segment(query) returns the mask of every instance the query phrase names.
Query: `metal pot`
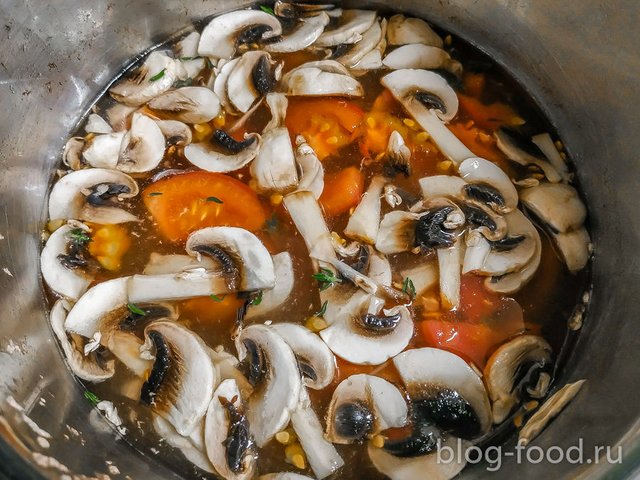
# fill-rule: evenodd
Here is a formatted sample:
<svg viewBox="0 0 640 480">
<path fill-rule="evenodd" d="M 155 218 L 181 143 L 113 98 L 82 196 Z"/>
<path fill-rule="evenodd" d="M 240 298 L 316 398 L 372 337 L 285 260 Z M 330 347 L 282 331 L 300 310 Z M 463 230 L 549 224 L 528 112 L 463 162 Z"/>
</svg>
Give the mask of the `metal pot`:
<svg viewBox="0 0 640 480">
<path fill-rule="evenodd" d="M 640 239 L 640 222 L 635 195 L 640 191 L 640 136 L 637 132 L 640 67 L 639 5 L 634 1 L 602 2 L 595 0 L 562 3 L 552 0 L 442 0 L 438 2 L 396 0 L 393 7 L 425 18 L 480 46 L 512 72 L 544 109 L 561 134 L 575 162 L 589 204 L 596 255 L 593 270 L 593 296 L 582 334 L 560 381 L 587 378 L 583 391 L 537 439 L 535 446 L 569 448 L 582 440 L 585 464 L 538 462 L 504 456 L 494 478 L 631 477 L 640 465 L 640 393 L 636 365 L 640 358 L 640 335 L 636 334 L 640 307 L 637 297 Z M 189 24 L 193 20 L 246 4 L 246 1 L 103 0 L 40 2 L 29 0 L 4 0 L 0 7 L 0 112 L 0 290 L 3 317 L 0 326 L 0 469 L 17 478 L 59 477 L 63 474 L 110 474 L 114 478 L 179 478 L 176 474 L 128 446 L 95 414 L 66 368 L 46 321 L 38 264 L 47 189 L 68 132 L 108 81 L 130 58 Z M 593 446 L 622 447 L 622 463 L 595 462 Z M 490 473 L 480 464 L 465 471 L 463 477 L 485 478 Z"/>
</svg>

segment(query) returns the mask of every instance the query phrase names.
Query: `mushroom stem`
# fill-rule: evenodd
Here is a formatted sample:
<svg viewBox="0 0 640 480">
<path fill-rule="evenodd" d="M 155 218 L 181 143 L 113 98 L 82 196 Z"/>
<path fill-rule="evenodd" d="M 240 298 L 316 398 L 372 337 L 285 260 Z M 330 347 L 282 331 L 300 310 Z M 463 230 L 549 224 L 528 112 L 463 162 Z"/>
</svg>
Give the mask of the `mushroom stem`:
<svg viewBox="0 0 640 480">
<path fill-rule="evenodd" d="M 438 249 L 437 253 L 439 269 L 439 274 L 440 292 L 442 304 L 448 308 L 455 308 L 459 307 L 460 297 L 461 267 L 462 257 L 462 247 L 460 238 L 457 238 L 452 247 Z"/>
</svg>

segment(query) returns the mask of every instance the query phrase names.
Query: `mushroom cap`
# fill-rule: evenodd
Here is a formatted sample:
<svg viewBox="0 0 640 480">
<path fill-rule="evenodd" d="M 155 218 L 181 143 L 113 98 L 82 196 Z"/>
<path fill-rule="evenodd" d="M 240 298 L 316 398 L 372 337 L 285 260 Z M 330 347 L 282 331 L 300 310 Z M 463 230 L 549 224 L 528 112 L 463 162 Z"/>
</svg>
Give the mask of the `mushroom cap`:
<svg viewBox="0 0 640 480">
<path fill-rule="evenodd" d="M 274 16 L 259 10 L 237 10 L 214 17 L 202 31 L 198 47 L 198 54 L 205 57 L 231 59 L 234 55 L 241 36 L 249 30 L 262 31 L 261 39 L 271 38 L 281 34 L 282 28 L 279 20 Z"/>
<path fill-rule="evenodd" d="M 324 188 L 324 169 L 320 161 L 314 151 L 307 143 L 303 136 L 299 135 L 296 139 L 297 147 L 295 153 L 295 158 L 301 173 L 297 191 L 310 191 L 317 200 L 320 196 Z"/>
<path fill-rule="evenodd" d="M 341 44 L 352 44 L 358 42 L 362 39 L 362 34 L 371 27 L 376 20 L 377 16 L 376 12 L 372 10 L 344 9 L 339 19 L 339 23 L 337 27 L 329 30 L 325 30 L 314 44 L 319 47 L 329 47 Z"/>
<path fill-rule="evenodd" d="M 571 186 L 559 183 L 542 183 L 537 186 L 525 189 L 520 192 L 520 198 L 523 204 L 530 210 L 556 233 L 566 233 L 580 228 L 584 223 L 586 216 L 586 208 L 575 189 Z"/>
<path fill-rule="evenodd" d="M 238 170 L 245 166 L 255 158 L 259 151 L 262 143 L 262 137 L 256 133 L 245 134 L 243 143 L 253 139 L 249 145 L 239 152 L 234 154 L 226 154 L 212 149 L 208 143 L 196 143 L 187 145 L 184 149 L 184 154 L 188 161 L 197 167 L 210 172 L 226 173 Z"/>
<path fill-rule="evenodd" d="M 424 20 L 412 17 L 407 17 L 401 14 L 397 14 L 390 17 L 387 32 L 387 38 L 390 45 L 421 44 L 443 48 L 443 41 L 431 28 Z"/>
<path fill-rule="evenodd" d="M 248 354 L 244 341 L 253 342 L 265 357 L 266 365 L 264 376 L 247 401 L 248 406 L 247 415 L 252 433 L 258 447 L 262 447 L 278 432 L 285 428 L 290 419 L 291 412 L 297 407 L 301 386 L 301 379 L 294 353 L 284 339 L 272 329 L 264 325 L 254 324 L 245 328 L 236 340 L 240 361 L 244 360 Z"/>
<path fill-rule="evenodd" d="M 150 338 L 156 334 L 166 346 L 169 356 L 169 365 L 164 377 L 159 385 L 153 385 L 153 372 L 145 384 L 152 390 L 153 410 L 168 421 L 180 435 L 187 436 L 191 435 L 206 414 L 214 389 L 218 382 L 218 376 L 208 353 L 208 348 L 199 336 L 185 327 L 175 322 L 165 321 L 154 321 L 145 328 L 146 345 L 150 348 Z M 154 368 L 158 362 L 166 362 L 167 358 L 159 358 L 157 352 Z"/>
<path fill-rule="evenodd" d="M 294 52 L 305 49 L 314 43 L 320 36 L 329 22 L 330 18 L 325 12 L 320 12 L 319 14 L 300 19 L 296 28 L 286 35 L 283 35 L 278 41 L 271 43 L 264 44 L 264 50 L 274 53 L 287 53 Z"/>
<path fill-rule="evenodd" d="M 541 369 L 550 368 L 551 358 L 551 346 L 540 336 L 526 334 L 518 336 L 499 347 L 490 357 L 484 370 L 484 377 L 490 399 L 492 403 L 493 423 L 500 424 L 527 392 L 521 392 L 518 383 L 521 379 L 517 378 L 524 375 L 526 382 L 534 369 L 539 373 Z M 546 389 L 539 393 L 546 394 Z M 526 388 L 530 385 L 521 385 Z"/>
<path fill-rule="evenodd" d="M 371 181 L 360 202 L 352 213 L 344 230 L 344 234 L 349 237 L 358 240 L 371 244 L 375 244 L 378 234 L 380 224 L 381 198 L 386 179 L 381 176 L 376 176 Z"/>
<path fill-rule="evenodd" d="M 323 70 L 318 67 L 303 65 L 287 73 L 283 78 L 283 83 L 286 87 L 286 91 L 287 95 L 298 96 L 336 96 L 359 97 L 364 96 L 364 90 L 361 84 L 350 75 Z"/>
<path fill-rule="evenodd" d="M 469 183 L 484 183 L 496 189 L 502 196 L 504 200 L 504 209 L 502 213 L 506 213 L 516 208 L 518 204 L 518 193 L 510 178 L 502 169 L 492 162 L 482 158 L 477 157 L 473 157 L 465 160 L 459 165 L 458 170 L 462 178 Z"/>
<path fill-rule="evenodd" d="M 222 59 L 218 65 L 216 77 L 213 86 L 213 90 L 219 99 L 226 112 L 233 113 L 237 112 L 235 108 L 229 99 L 227 90 L 228 80 L 231 73 L 240 60 L 240 57 L 227 61 Z"/>
<path fill-rule="evenodd" d="M 220 101 L 215 93 L 210 88 L 195 86 L 188 86 L 166 92 L 152 99 L 147 105 L 150 109 L 162 112 L 175 120 L 187 123 L 196 124 L 208 122 L 217 116 L 220 111 Z"/>
<path fill-rule="evenodd" d="M 119 170 L 129 173 L 147 172 L 155 168 L 163 158 L 165 149 L 165 139 L 160 128 L 154 120 L 147 116 L 136 112 L 132 117 L 130 130 L 124 136 L 120 149 L 117 166 Z"/>
<path fill-rule="evenodd" d="M 175 120 L 163 120 L 155 119 L 156 123 L 165 137 L 167 144 L 182 146 L 190 144 L 192 141 L 192 130 L 185 123 Z"/>
<path fill-rule="evenodd" d="M 583 269 L 588 262 L 591 255 L 591 240 L 588 231 L 583 227 L 566 233 L 551 233 L 551 236 L 559 250 L 570 272 L 575 273 Z"/>
<path fill-rule="evenodd" d="M 272 83 L 280 79 L 281 65 L 273 62 L 269 53 L 262 51 L 248 51 L 242 55 L 229 74 L 226 84 L 226 93 L 228 99 L 237 111 L 244 113 L 248 112 L 254 104 L 256 100 L 266 93 L 262 90 L 261 82 L 265 82 L 265 88 L 270 89 Z M 263 66 L 267 67 L 265 69 L 261 68 Z"/>
<path fill-rule="evenodd" d="M 376 48 L 384 34 L 380 21 L 375 20 L 370 27 L 363 32 L 361 39 L 350 47 L 343 55 L 339 56 L 336 60 L 346 66 L 351 68 L 356 66 L 361 59 L 367 54 Z"/>
<path fill-rule="evenodd" d="M 169 422 L 157 414 L 153 414 L 152 424 L 160 437 L 169 445 L 180 450 L 187 460 L 206 472 L 215 473 L 215 469 L 209 460 L 204 450 L 204 446 L 200 437 L 203 433 L 199 430 L 203 427 L 198 426 L 189 437 L 181 436 Z"/>
<path fill-rule="evenodd" d="M 443 48 L 416 43 L 401 46 L 390 53 L 381 61 L 387 67 L 395 70 L 402 69 L 437 69 L 446 68 L 451 61 L 451 57 Z"/>
<path fill-rule="evenodd" d="M 433 176 L 424 177 L 419 180 L 424 200 L 440 197 L 461 198 L 463 191 L 463 189 L 466 184 L 465 180 L 458 176 L 444 175 L 435 175 Z"/>
<path fill-rule="evenodd" d="M 97 168 L 116 169 L 121 148 L 126 132 L 110 132 L 112 133 L 99 134 L 88 141 L 84 142 L 84 148 L 82 151 L 82 158 L 84 162 L 92 167 Z M 70 162 L 70 156 L 73 152 L 67 151 L 66 160 L 78 167 L 73 169 L 78 171 L 82 165 L 76 161 Z"/>
<path fill-rule="evenodd" d="M 262 301 L 257 305 L 251 305 L 247 312 L 246 319 L 254 318 L 266 315 L 283 306 L 286 301 L 290 298 L 295 282 L 293 262 L 291 255 L 287 252 L 282 252 L 272 257 L 274 265 L 275 279 L 275 285 L 272 289 L 264 290 L 262 297 Z"/>
<path fill-rule="evenodd" d="M 406 425 L 408 411 L 407 405 L 403 395 L 398 388 L 386 380 L 372 375 L 364 374 L 355 374 L 345 379 L 335 388 L 327 413 L 327 422 L 326 437 L 334 443 L 347 444 L 360 439 L 350 435 L 345 435 L 348 429 L 358 426 L 348 423 L 354 420 L 348 415 L 362 410 L 370 413 L 372 421 L 368 426 L 368 430 L 357 433 L 366 436 L 372 436 L 386 429 Z M 357 406 L 357 409 L 349 408 L 350 405 Z"/>
</svg>

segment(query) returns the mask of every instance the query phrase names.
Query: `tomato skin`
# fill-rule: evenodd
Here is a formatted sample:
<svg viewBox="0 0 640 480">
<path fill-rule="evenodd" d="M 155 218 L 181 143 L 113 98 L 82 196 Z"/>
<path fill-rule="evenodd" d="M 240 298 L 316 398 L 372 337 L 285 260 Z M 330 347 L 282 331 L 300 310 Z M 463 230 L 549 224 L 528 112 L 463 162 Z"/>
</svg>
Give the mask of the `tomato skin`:
<svg viewBox="0 0 640 480">
<path fill-rule="evenodd" d="M 325 186 L 322 194 L 319 200 L 327 216 L 332 217 L 338 215 L 347 211 L 358 204 L 364 192 L 364 175 L 357 167 L 348 167 L 341 171 L 333 178 L 325 182 Z"/>
<path fill-rule="evenodd" d="M 147 186 L 142 193 L 144 202 L 163 236 L 174 242 L 184 241 L 190 233 L 199 229 L 212 226 L 231 226 L 243 228 L 255 232 L 262 228 L 267 218 L 266 210 L 255 192 L 242 182 L 224 174 L 201 171 L 192 171 L 163 178 Z"/>
<path fill-rule="evenodd" d="M 492 132 L 504 125 L 516 125 L 520 120 L 516 112 L 509 106 L 503 103 L 484 104 L 479 100 L 475 98 L 458 93 L 459 104 L 461 111 L 465 113 L 479 127 Z"/>
</svg>

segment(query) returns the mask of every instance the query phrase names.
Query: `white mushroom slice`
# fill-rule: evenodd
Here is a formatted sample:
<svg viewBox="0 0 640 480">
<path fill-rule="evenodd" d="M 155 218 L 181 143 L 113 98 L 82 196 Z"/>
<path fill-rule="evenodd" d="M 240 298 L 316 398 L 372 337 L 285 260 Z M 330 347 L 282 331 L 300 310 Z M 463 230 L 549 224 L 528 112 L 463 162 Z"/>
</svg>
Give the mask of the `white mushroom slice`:
<svg viewBox="0 0 640 480">
<path fill-rule="evenodd" d="M 75 301 L 85 292 L 94 279 L 92 275 L 82 268 L 83 258 L 78 258 L 76 253 L 69 247 L 79 239 L 89 238 L 89 227 L 79 222 L 71 222 L 62 226 L 52 233 L 42 251 L 40 264 L 43 277 L 48 286 L 58 294 Z"/>
<path fill-rule="evenodd" d="M 271 256 L 262 242 L 252 233 L 244 229 L 235 227 L 209 227 L 195 231 L 189 235 L 186 244 L 187 253 L 198 258 L 202 255 L 210 256 L 219 262 L 222 273 L 228 284 L 239 291 L 253 291 L 273 288 L 275 284 L 275 277 L 274 264 Z"/>
<path fill-rule="evenodd" d="M 566 265 L 571 273 L 575 273 L 583 269 L 588 262 L 591 255 L 591 242 L 589 234 L 586 229 L 583 227 L 566 233 L 551 233 L 551 236 L 559 250 Z"/>
<path fill-rule="evenodd" d="M 184 149 L 184 155 L 192 164 L 204 170 L 212 172 L 225 173 L 235 171 L 245 166 L 255 158 L 259 151 L 262 143 L 261 135 L 254 133 L 245 134 L 243 143 L 250 143 L 246 147 L 237 153 L 233 154 L 227 154 L 211 149 L 208 143 L 198 143 L 187 145 Z"/>
<path fill-rule="evenodd" d="M 322 211 L 318 202 L 311 191 L 298 191 L 285 196 L 283 202 L 299 232 L 305 242 L 311 258 L 316 260 L 329 261 L 337 258 L 332 244 L 331 236 L 326 224 Z"/>
<path fill-rule="evenodd" d="M 394 50 L 385 57 L 382 61 L 385 66 L 394 70 L 405 69 L 449 69 L 457 67 L 457 62 L 453 61 L 448 53 L 441 48 L 420 44 L 407 44 Z"/>
<path fill-rule="evenodd" d="M 522 141 L 516 134 L 501 128 L 496 131 L 494 135 L 497 147 L 512 161 L 521 165 L 535 165 L 541 169 L 549 181 L 553 183 L 560 182 L 563 178 L 557 169 L 550 163 L 539 156 L 539 151 L 530 152 L 525 149 L 531 150 L 530 145 L 534 150 L 538 150 L 533 143 L 526 145 L 519 145 Z"/>
<path fill-rule="evenodd" d="M 372 179 L 370 184 L 362 199 L 350 217 L 343 234 L 349 237 L 370 244 L 375 244 L 378 234 L 380 223 L 381 201 L 382 192 L 386 181 L 385 177 L 377 176 Z"/>
<path fill-rule="evenodd" d="M 312 406 L 308 395 L 304 386 L 300 391 L 300 397 L 298 407 L 291 413 L 291 424 L 305 453 L 306 457 L 313 472 L 316 478 L 323 479 L 333 474 L 344 465 L 344 461 L 332 444 L 324 438 L 322 426 L 319 419 Z"/>
<path fill-rule="evenodd" d="M 247 327 L 242 331 L 237 340 L 240 361 L 246 358 L 251 364 L 250 371 L 259 372 L 258 378 L 252 378 L 249 374 L 249 379 L 252 384 L 261 386 L 248 399 L 247 415 L 251 431 L 258 447 L 266 445 L 276 433 L 284 429 L 289 422 L 291 412 L 297 408 L 301 386 L 301 380 L 294 353 L 284 340 L 275 331 L 264 325 L 253 324 Z"/>
<path fill-rule="evenodd" d="M 460 297 L 461 271 L 463 260 L 463 248 L 461 239 L 457 238 L 452 246 L 448 248 L 441 248 L 437 249 L 437 253 L 439 273 L 440 296 L 442 305 L 446 308 L 450 309 L 459 307 Z"/>
<path fill-rule="evenodd" d="M 415 239 L 415 226 L 421 214 L 396 210 L 384 215 L 380 224 L 375 246 L 378 251 L 384 254 L 389 254 L 398 253 L 411 250 L 416 246 Z"/>
<path fill-rule="evenodd" d="M 389 44 L 394 45 L 416 44 L 416 43 L 443 48 L 443 41 L 431 28 L 424 20 L 411 17 L 406 17 L 401 14 L 396 14 L 389 19 L 389 23 L 387 31 L 387 37 Z"/>
<path fill-rule="evenodd" d="M 471 445 L 470 443 L 453 437 L 447 437 L 441 444 L 440 449 L 449 448 L 462 454 L 447 462 L 440 460 L 438 455 L 433 453 L 421 456 L 405 458 L 395 456 L 387 452 L 382 448 L 377 448 L 369 443 L 368 452 L 370 460 L 377 469 L 392 480 L 413 480 L 421 478 L 426 478 L 436 480 L 448 480 L 457 476 L 466 465 L 465 452 Z"/>
<path fill-rule="evenodd" d="M 364 95 L 364 91 L 362 85 L 355 79 L 348 75 L 341 74 L 324 71 L 316 67 L 296 68 L 288 73 L 282 81 L 286 86 L 286 94 L 294 96 L 337 96 L 360 97 Z"/>
<path fill-rule="evenodd" d="M 181 300 L 195 297 L 210 296 L 211 294 L 220 295 L 236 292 L 238 290 L 229 286 L 227 279 L 221 271 L 210 271 L 199 268 L 178 273 L 150 275 L 133 275 L 130 279 L 130 283 L 128 287 L 128 298 L 131 303 L 149 303 L 166 300 Z"/>
<path fill-rule="evenodd" d="M 228 379 L 221 382 L 214 392 L 206 414 L 204 436 L 207 455 L 219 475 L 226 480 L 247 480 L 253 477 L 256 467 L 256 459 L 252 443 L 248 436 L 248 426 L 244 412 L 243 401 L 238 386 L 234 380 Z M 238 452 L 228 453 L 229 446 L 238 447 Z M 246 440 L 242 444 L 238 444 L 241 440 Z"/>
<path fill-rule="evenodd" d="M 68 364 L 72 372 L 81 379 L 93 382 L 100 382 L 112 377 L 115 371 L 114 360 L 107 360 L 102 366 L 95 357 L 95 352 L 85 356 L 83 350 L 83 346 L 78 344 L 73 338 L 70 339 L 65 330 L 64 325 L 67 314 L 67 302 L 63 300 L 58 300 L 52 308 L 49 317 L 52 329 L 59 341 Z"/>
<path fill-rule="evenodd" d="M 131 106 L 120 103 L 116 103 L 106 111 L 106 116 L 109 123 L 112 127 L 114 131 L 121 132 L 126 131 L 130 123 L 130 116 L 139 109 L 137 106 Z"/>
<path fill-rule="evenodd" d="M 491 251 L 491 244 L 479 230 L 476 229 L 468 231 L 465 235 L 465 243 L 466 247 L 464 255 L 462 274 L 477 271 L 481 269 L 485 263 Z"/>
<path fill-rule="evenodd" d="M 163 134 L 156 122 L 148 116 L 138 113 L 134 113 L 132 119 L 131 128 L 125 135 L 122 141 L 116 169 L 129 173 L 147 172 L 155 168 L 163 158 L 165 149 L 165 139 Z"/>
<path fill-rule="evenodd" d="M 408 411 L 406 402 L 402 393 L 393 384 L 379 377 L 366 374 L 356 374 L 345 379 L 334 390 L 327 414 L 327 420 L 326 437 L 334 443 L 347 444 L 367 438 L 389 428 L 400 427 L 406 424 Z"/>
<path fill-rule="evenodd" d="M 203 445 L 200 445 L 200 440 L 197 436 L 200 427 L 196 427 L 193 434 L 187 437 L 180 435 L 170 423 L 159 415 L 154 414 L 152 422 L 154 428 L 160 437 L 169 445 L 180 450 L 186 459 L 202 470 L 211 473 L 216 473 L 214 468 L 204 451 Z"/>
<path fill-rule="evenodd" d="M 531 138 L 532 143 L 536 145 L 549 161 L 562 178 L 563 182 L 567 183 L 571 178 L 567 164 L 556 147 L 549 133 L 537 134 Z"/>
<path fill-rule="evenodd" d="M 164 53 L 159 51 L 155 51 L 150 53 L 141 67 L 135 71 L 133 76 L 125 79 L 119 82 L 109 90 L 110 95 L 119 102 L 133 106 L 138 106 L 147 102 L 156 96 L 170 89 L 177 78 L 180 67 L 179 63 Z"/>
<path fill-rule="evenodd" d="M 171 254 L 167 255 L 152 252 L 146 265 L 143 271 L 144 275 L 175 274 L 201 268 L 208 270 L 214 270 L 216 267 L 216 263 L 212 258 L 202 256 L 198 259 L 188 255 Z"/>
<path fill-rule="evenodd" d="M 303 136 L 298 135 L 296 139 L 297 147 L 295 153 L 295 158 L 301 172 L 300 179 L 298 186 L 298 191 L 303 191 L 307 190 L 313 193 L 315 198 L 319 199 L 324 187 L 324 169 L 320 161 L 314 151 L 307 143 Z"/>
<path fill-rule="evenodd" d="M 526 446 L 547 426 L 550 421 L 558 415 L 579 392 L 586 381 L 583 379 L 566 385 L 549 397 L 545 402 L 531 417 L 520 431 L 518 441 L 519 445 Z"/>
<path fill-rule="evenodd" d="M 516 208 L 518 204 L 518 193 L 508 175 L 499 167 L 495 164 L 482 158 L 477 157 L 473 157 L 465 160 L 459 165 L 458 170 L 461 176 L 467 183 L 484 184 L 488 185 L 499 192 L 503 200 L 504 204 L 499 206 L 500 213 L 506 213 Z"/>
<path fill-rule="evenodd" d="M 216 17 L 203 29 L 198 47 L 198 55 L 204 56 L 229 59 L 234 56 L 238 44 L 255 42 L 280 35 L 282 31 L 280 21 L 274 16 L 259 10 L 237 10 Z"/>
<path fill-rule="evenodd" d="M 297 360 L 300 372 L 303 377 L 303 383 L 313 389 L 320 390 L 328 386 L 333 380 L 335 373 L 335 359 L 331 351 L 318 335 L 317 335 L 301 325 L 290 323 L 276 323 L 271 325 L 271 328 L 282 337 L 292 350 Z"/>
<path fill-rule="evenodd" d="M 307 476 L 298 474 L 293 472 L 281 472 L 277 473 L 273 473 L 262 475 L 257 479 L 261 480 L 313 480 L 312 478 Z"/>
<path fill-rule="evenodd" d="M 185 123 L 175 120 L 164 120 L 154 119 L 166 139 L 166 143 L 170 145 L 184 146 L 190 144 L 192 141 L 192 131 Z"/>
<path fill-rule="evenodd" d="M 98 114 L 93 113 L 89 115 L 87 122 L 85 126 L 85 130 L 87 133 L 104 134 L 108 134 L 113 132 L 112 127 Z"/>
<path fill-rule="evenodd" d="M 281 64 L 276 67 L 269 54 L 262 51 L 249 51 L 242 55 L 239 62 L 235 65 L 228 78 L 227 83 L 227 96 L 229 100 L 238 111 L 245 113 L 249 111 L 257 99 L 266 94 L 271 87 L 270 82 L 279 80 L 281 69 Z M 264 82 L 256 80 L 258 70 L 260 75 L 267 78 L 263 78 Z M 267 66 L 263 69 L 256 70 L 261 65 Z"/>
<path fill-rule="evenodd" d="M 85 162 L 89 165 L 95 168 L 102 168 L 115 169 L 118 163 L 118 159 L 125 134 L 125 132 L 112 133 L 97 135 L 86 143 L 82 155 Z"/>
<path fill-rule="evenodd" d="M 334 354 L 354 364 L 367 365 L 378 365 L 393 357 L 406 348 L 413 335 L 414 327 L 410 312 L 406 308 L 401 306 L 386 310 L 381 309 L 384 302 L 376 298 L 365 297 L 360 305 L 356 304 L 353 310 L 319 333 L 322 338 Z"/>
<path fill-rule="evenodd" d="M 452 119 L 458 111 L 458 100 L 456 94 L 443 77 L 431 71 L 411 69 L 403 69 L 394 71 L 382 78 L 381 82 L 405 108 L 431 137 L 438 147 L 440 151 L 456 165 L 468 158 L 476 156 L 442 123 Z"/>
<path fill-rule="evenodd" d="M 229 76 L 237 64 L 240 60 L 240 58 L 236 58 L 225 63 L 220 69 L 214 81 L 213 90 L 219 99 L 226 112 L 233 113 L 237 111 L 230 101 L 227 92 L 227 87 Z"/>
<path fill-rule="evenodd" d="M 290 1 L 276 0 L 273 8 L 275 14 L 279 17 L 293 19 L 318 15 L 320 12 L 327 11 L 331 12 L 332 16 L 341 16 L 341 9 L 335 9 L 333 4 L 300 3 L 296 1 Z M 335 10 L 340 10 L 340 12 L 336 14 Z"/>
<path fill-rule="evenodd" d="M 174 47 L 176 58 L 190 58 L 198 56 L 197 50 L 200 39 L 200 34 L 194 31 L 190 33 L 177 42 Z"/>
<path fill-rule="evenodd" d="M 115 206 L 117 201 L 136 196 L 139 190 L 136 182 L 130 176 L 118 171 L 94 168 L 71 172 L 63 177 L 54 184 L 49 197 L 49 216 L 50 220 L 65 219 L 74 219 L 102 224 L 109 224 L 124 223 L 139 220 L 134 215 Z"/>
<path fill-rule="evenodd" d="M 196 124 L 208 122 L 217 116 L 220 111 L 220 101 L 214 92 L 207 88 L 194 86 L 195 87 L 184 87 L 169 91 L 158 96 L 151 100 L 147 105 L 151 109 L 170 116 L 174 119 L 187 123 Z"/>
<path fill-rule="evenodd" d="M 371 27 L 376 20 L 377 16 L 376 12 L 371 10 L 346 9 L 342 11 L 342 14 L 339 19 L 339 23 L 336 28 L 329 30 L 325 30 L 315 43 L 316 46 L 323 47 L 329 47 L 341 44 L 354 44 L 362 39 L 362 34 Z"/>
<path fill-rule="evenodd" d="M 442 175 L 437 175 L 421 178 L 419 181 L 423 197 L 426 200 L 438 197 L 442 197 L 461 198 L 466 182 L 461 178 L 456 176 Z"/>
<path fill-rule="evenodd" d="M 406 387 L 408 393 L 414 404 L 420 401 L 439 401 L 443 406 L 453 400 L 457 405 L 456 410 L 462 407 L 458 399 L 463 400 L 473 412 L 477 424 L 464 426 L 466 440 L 471 440 L 485 433 L 490 429 L 492 421 L 490 403 L 482 380 L 476 371 L 459 356 L 444 350 L 426 347 L 404 351 L 394 358 L 393 362 Z M 451 432 L 454 436 L 459 436 L 455 432 Z M 450 395 L 454 392 L 458 395 Z"/>
<path fill-rule="evenodd" d="M 78 170 L 82 168 L 82 155 L 85 144 L 85 140 L 84 137 L 71 137 L 66 143 L 63 150 L 62 162 L 73 170 Z"/>
<path fill-rule="evenodd" d="M 275 276 L 275 286 L 271 289 L 263 291 L 262 300 L 258 305 L 252 305 L 248 308 L 247 313 L 245 318 L 249 319 L 267 315 L 283 305 L 289 298 L 293 289 L 295 281 L 293 264 L 291 255 L 287 252 L 283 252 L 273 256 L 273 260 Z"/>
<path fill-rule="evenodd" d="M 180 435 L 187 436 L 192 434 L 205 415 L 212 397 L 212 393 L 218 382 L 217 373 L 209 357 L 207 346 L 197 335 L 185 327 L 175 322 L 154 321 L 145 328 L 145 348 L 149 351 L 153 350 L 155 357 L 154 366 L 142 389 L 141 399 L 144 403 L 152 405 L 153 411 L 167 420 Z"/>
<path fill-rule="evenodd" d="M 143 380 L 151 370 L 153 366 L 153 360 L 141 357 L 141 348 L 145 344 L 139 337 L 132 333 L 120 330 L 115 330 L 109 335 L 104 343 L 117 359 L 122 363 L 135 375 Z"/>
<path fill-rule="evenodd" d="M 289 77 L 298 70 L 309 68 L 315 68 L 324 72 L 344 75 L 351 76 L 350 70 L 339 62 L 331 59 L 326 59 L 322 60 L 318 60 L 306 62 L 292 69 L 284 75 L 282 79 L 283 83 L 286 83 Z"/>
<path fill-rule="evenodd" d="M 498 424 L 504 421 L 513 408 L 528 397 L 539 398 L 545 397 L 550 378 L 548 371 L 551 367 L 551 347 L 543 338 L 533 335 L 520 335 L 500 347 L 491 355 L 484 369 L 484 377 L 490 399 L 492 403 L 493 423 Z M 537 388 L 541 380 L 543 384 L 541 389 Z"/>
<path fill-rule="evenodd" d="M 284 124 L 288 103 L 286 96 L 280 93 L 269 93 L 265 99 L 272 113 L 272 119 L 262 132 L 262 145 L 250 168 L 252 177 L 256 180 L 259 191 L 273 191 L 285 193 L 295 188 L 298 183 L 298 177 L 294 153 L 288 129 Z"/>
<path fill-rule="evenodd" d="M 382 59 L 387 46 L 386 34 L 387 30 L 387 19 L 383 18 L 380 23 L 381 33 L 380 39 L 373 49 L 367 53 L 353 66 L 352 71 L 356 77 L 360 74 L 363 74 L 371 70 L 375 70 L 383 68 Z"/>
<path fill-rule="evenodd" d="M 292 31 L 276 42 L 267 44 L 263 46 L 264 50 L 273 53 L 288 53 L 300 51 L 312 45 L 320 36 L 329 22 L 330 18 L 324 11 L 316 15 L 300 19 L 299 25 Z"/>
<path fill-rule="evenodd" d="M 416 297 L 420 296 L 438 284 L 439 273 L 435 262 L 431 261 L 424 261 L 417 265 L 407 270 L 403 270 L 401 273 L 403 279 L 410 279 L 416 291 Z"/>
<path fill-rule="evenodd" d="M 408 176 L 410 175 L 411 170 L 410 166 L 411 150 L 410 150 L 401 134 L 396 129 L 390 134 L 386 150 L 387 159 L 391 165 L 396 171 L 401 172 Z"/>
<path fill-rule="evenodd" d="M 544 183 L 534 187 L 520 191 L 520 198 L 522 203 L 555 232 L 560 233 L 565 233 L 580 228 L 583 224 L 586 217 L 586 208 L 575 189 L 569 185 L 559 184 Z"/>
<path fill-rule="evenodd" d="M 188 59 L 179 59 L 178 61 L 180 65 L 182 71 L 178 79 L 188 83 L 192 83 L 193 79 L 197 77 L 204 68 L 206 63 L 204 58 L 190 58 Z"/>
<path fill-rule="evenodd" d="M 335 59 L 347 67 L 353 67 L 367 54 L 377 47 L 383 35 L 383 31 L 379 21 L 374 21 L 372 25 L 362 34 L 362 38 L 350 48 L 342 55 Z"/>
</svg>

